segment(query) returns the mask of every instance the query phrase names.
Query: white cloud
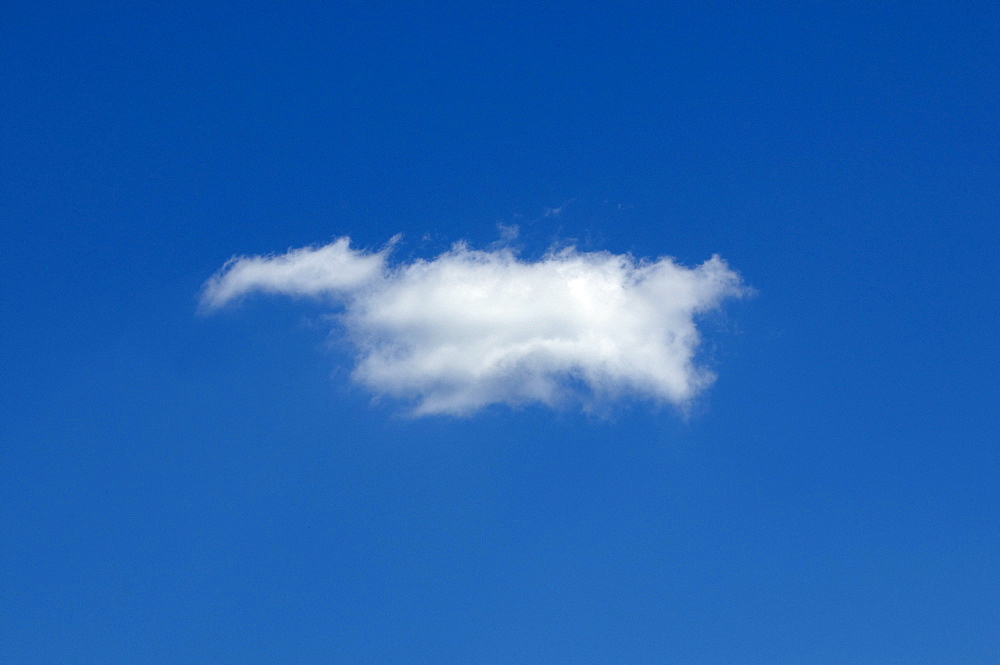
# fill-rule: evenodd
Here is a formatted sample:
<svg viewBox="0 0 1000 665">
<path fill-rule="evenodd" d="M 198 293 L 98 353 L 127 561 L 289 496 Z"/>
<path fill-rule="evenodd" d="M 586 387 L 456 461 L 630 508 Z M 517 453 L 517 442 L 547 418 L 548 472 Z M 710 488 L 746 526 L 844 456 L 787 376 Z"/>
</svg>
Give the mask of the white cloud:
<svg viewBox="0 0 1000 665">
<path fill-rule="evenodd" d="M 202 296 L 202 305 L 209 309 L 214 309 L 234 299 L 254 291 L 314 296 L 332 294 L 349 295 L 377 278 L 384 272 L 387 249 L 370 255 L 349 249 L 349 238 L 345 237 L 320 248 L 304 248 L 289 250 L 285 255 L 266 257 L 235 257 L 225 264 L 221 270 L 206 283 Z"/>
<path fill-rule="evenodd" d="M 509 249 L 474 250 L 461 243 L 436 258 L 390 266 L 387 248 L 375 253 L 351 249 L 347 237 L 323 247 L 297 249 L 280 256 L 233 258 L 205 284 L 201 304 L 210 311 L 253 291 L 330 298 L 344 305 L 338 318 L 360 354 L 352 377 L 375 393 L 413 401 L 413 414 L 467 414 L 489 404 L 558 403 L 577 398 L 587 407 L 602 405 L 629 394 L 683 407 L 715 378 L 713 374 L 693 361 L 699 340 L 695 315 L 718 307 L 722 300 L 747 293 L 739 277 L 718 255 L 691 269 L 665 257 L 650 262 L 605 252 L 553 251 L 536 261 L 521 260 Z"/>
</svg>

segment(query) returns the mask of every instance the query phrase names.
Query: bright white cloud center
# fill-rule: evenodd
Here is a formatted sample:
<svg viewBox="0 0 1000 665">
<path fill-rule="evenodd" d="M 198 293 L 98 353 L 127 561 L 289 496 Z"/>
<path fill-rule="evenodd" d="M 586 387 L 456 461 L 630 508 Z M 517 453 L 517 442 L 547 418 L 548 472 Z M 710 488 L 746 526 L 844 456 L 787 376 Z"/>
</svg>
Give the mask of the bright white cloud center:
<svg viewBox="0 0 1000 665">
<path fill-rule="evenodd" d="M 574 398 L 591 407 L 630 395 L 683 406 L 715 379 L 713 374 L 693 361 L 699 339 L 695 315 L 718 307 L 724 299 L 745 294 L 740 278 L 718 255 L 694 268 L 683 267 L 667 257 L 648 262 L 606 252 L 579 252 L 572 248 L 550 253 L 536 261 L 523 261 L 507 248 L 479 252 L 459 243 L 439 257 L 393 266 L 388 263 L 388 249 L 374 253 L 351 249 L 346 236 L 324 247 L 295 249 L 278 256 L 233 258 L 204 285 L 202 306 L 213 310 L 252 292 L 331 298 L 344 306 L 339 319 L 360 354 L 352 377 L 375 393 L 413 401 L 415 414 L 467 414 L 489 404 L 560 403 Z"/>
</svg>

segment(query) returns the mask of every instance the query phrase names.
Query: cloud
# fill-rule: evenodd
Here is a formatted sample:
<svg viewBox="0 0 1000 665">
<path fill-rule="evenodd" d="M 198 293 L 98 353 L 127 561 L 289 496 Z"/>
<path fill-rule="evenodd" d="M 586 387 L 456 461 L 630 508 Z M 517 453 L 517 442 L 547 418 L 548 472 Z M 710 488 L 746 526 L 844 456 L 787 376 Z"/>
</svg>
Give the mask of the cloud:
<svg viewBox="0 0 1000 665">
<path fill-rule="evenodd" d="M 206 283 L 202 296 L 202 306 L 211 309 L 217 308 L 234 299 L 254 291 L 315 296 L 338 294 L 348 295 L 380 276 L 384 272 L 387 249 L 375 254 L 364 254 L 349 249 L 349 238 L 343 237 L 324 247 L 294 249 L 281 256 L 233 258 L 214 276 Z"/>
<path fill-rule="evenodd" d="M 694 362 L 699 340 L 695 317 L 747 292 L 739 276 L 718 255 L 693 268 L 685 267 L 666 257 L 648 261 L 606 252 L 580 252 L 573 248 L 552 251 L 536 261 L 523 260 L 507 247 L 478 251 L 460 243 L 436 258 L 389 265 L 390 245 L 377 253 L 352 249 L 346 236 L 324 247 L 295 249 L 278 256 L 233 258 L 206 283 L 202 295 L 202 308 L 211 311 L 251 293 L 260 292 L 327 299 L 342 306 L 336 318 L 359 353 L 352 377 L 375 393 L 410 401 L 415 415 L 438 414 L 467 415 L 489 404 L 558 404 L 576 401 L 586 408 L 598 408 L 628 395 L 684 407 L 714 380 L 714 374 Z"/>
</svg>

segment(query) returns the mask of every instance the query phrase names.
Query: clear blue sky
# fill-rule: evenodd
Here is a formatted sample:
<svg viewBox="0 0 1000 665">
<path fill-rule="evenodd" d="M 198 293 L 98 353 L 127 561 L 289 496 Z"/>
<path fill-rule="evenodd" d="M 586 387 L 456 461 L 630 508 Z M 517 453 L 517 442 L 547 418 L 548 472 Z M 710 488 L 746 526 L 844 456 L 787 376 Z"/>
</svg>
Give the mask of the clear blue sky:
<svg viewBox="0 0 1000 665">
<path fill-rule="evenodd" d="M 997 663 L 1000 659 L 1000 515 L 996 251 L 1000 202 L 1000 12 L 995 3 L 551 3 L 529 8 L 451 3 L 8 3 L 0 21 L 0 304 L 0 662 L 9 663 L 705 664 Z M 431 259 L 459 239 L 484 249 L 499 237 L 498 225 L 518 225 L 524 256 L 539 258 L 553 244 L 696 264 L 718 252 L 757 292 L 701 319 L 700 361 L 719 375 L 688 414 L 627 397 L 596 417 L 571 407 L 493 405 L 467 417 L 408 417 L 396 399 L 378 399 L 351 378 L 352 350 L 331 340 L 326 306 L 309 300 L 256 297 L 207 317 L 197 312 L 202 285 L 230 256 L 278 253 L 347 236 L 372 251 L 402 232 L 393 260 Z"/>
</svg>

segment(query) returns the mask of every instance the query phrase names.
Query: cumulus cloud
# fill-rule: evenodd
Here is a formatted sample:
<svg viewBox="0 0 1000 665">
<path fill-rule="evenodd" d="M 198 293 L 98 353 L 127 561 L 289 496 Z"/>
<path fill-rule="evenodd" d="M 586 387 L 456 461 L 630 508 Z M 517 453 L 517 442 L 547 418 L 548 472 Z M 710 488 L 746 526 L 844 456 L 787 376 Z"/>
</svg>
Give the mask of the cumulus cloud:
<svg viewBox="0 0 1000 665">
<path fill-rule="evenodd" d="M 389 265 L 390 246 L 376 253 L 352 249 L 346 236 L 324 247 L 295 249 L 282 255 L 232 258 L 204 285 L 202 307 L 212 311 L 255 291 L 327 299 L 342 306 L 336 318 L 359 353 L 352 377 L 373 392 L 411 401 L 414 414 L 469 414 L 487 405 L 539 403 L 554 405 L 574 400 L 591 409 L 630 395 L 684 407 L 715 378 L 710 371 L 694 362 L 699 340 L 695 317 L 747 292 L 739 276 L 717 255 L 695 267 L 685 267 L 668 258 L 642 260 L 606 252 L 581 252 L 571 248 L 553 251 L 534 261 L 522 260 L 506 246 L 478 251 L 460 243 L 436 258 Z"/>
</svg>

